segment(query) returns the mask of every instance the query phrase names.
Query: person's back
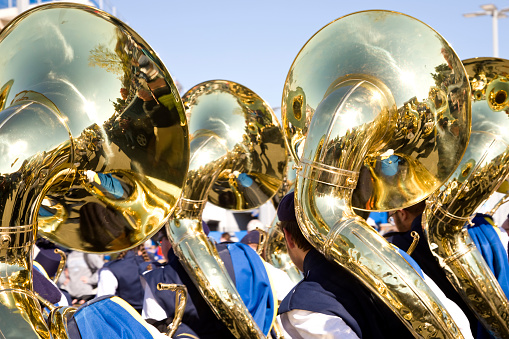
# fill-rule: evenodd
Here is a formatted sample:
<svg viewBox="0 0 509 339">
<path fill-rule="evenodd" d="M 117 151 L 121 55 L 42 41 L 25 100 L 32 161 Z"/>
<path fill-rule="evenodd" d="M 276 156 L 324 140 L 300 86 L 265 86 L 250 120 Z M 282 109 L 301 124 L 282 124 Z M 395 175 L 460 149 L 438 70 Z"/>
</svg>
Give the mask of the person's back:
<svg viewBox="0 0 509 339">
<path fill-rule="evenodd" d="M 279 220 L 278 225 L 284 234 L 289 256 L 300 271 L 304 272 L 304 277 L 285 298 L 282 302 L 278 312 L 287 338 L 323 338 L 325 335 L 330 338 L 413 338 L 412 334 L 390 309 L 385 304 L 346 269 L 338 264 L 330 262 L 309 243 L 302 233 L 295 215 L 294 193 L 290 192 L 281 201 L 278 207 L 277 213 Z"/>
<path fill-rule="evenodd" d="M 142 277 L 146 280 L 145 296 L 142 315 L 147 321 L 155 326 L 161 331 L 165 331 L 167 326 L 172 320 L 175 313 L 175 297 L 171 291 L 161 291 L 157 290 L 157 283 L 186 285 L 188 298 L 182 322 L 185 326 L 180 326 L 176 334 L 185 333 L 189 333 L 197 335 L 200 339 L 227 338 L 235 338 L 222 321 L 218 319 L 200 293 L 174 253 L 171 249 L 168 254 L 168 264 L 145 273 Z"/>
<path fill-rule="evenodd" d="M 161 268 L 157 268 L 142 275 L 146 281 L 144 306 L 142 315 L 149 323 L 153 324 L 160 330 L 164 330 L 165 326 L 172 320 L 175 312 L 175 293 L 170 291 L 159 291 L 156 287 L 158 283 L 186 285 L 188 292 L 188 299 L 181 325 L 177 333 L 189 333 L 201 338 L 235 338 L 222 320 L 218 319 L 189 276 L 172 250 L 168 250 L 168 264 Z M 224 243 L 217 245 L 218 253 L 238 292 L 257 324 L 264 333 L 268 333 L 274 317 L 275 309 L 275 301 L 267 274 L 261 259 L 250 247 L 239 243 Z"/>
<path fill-rule="evenodd" d="M 279 310 L 283 326 L 288 334 L 293 337 L 297 334 L 303 337 L 314 337 L 314 332 L 306 333 L 307 328 L 312 324 L 301 323 L 297 325 L 292 317 L 297 318 L 301 315 L 309 316 L 312 321 L 317 319 L 330 320 L 340 318 L 349 328 L 324 328 L 324 331 L 329 331 L 332 338 L 413 338 L 413 336 L 404 325 L 380 299 L 365 287 L 347 270 L 329 261 L 317 251 L 313 249 L 308 252 L 304 261 L 304 278 L 288 295 L 283 301 Z M 299 331 L 292 330 L 293 326 L 299 326 Z M 321 315 L 315 317 L 310 313 L 318 313 Z"/>
<path fill-rule="evenodd" d="M 123 299 L 127 302 L 141 314 L 143 303 L 143 288 L 141 283 L 139 270 L 142 264 L 147 261 L 144 257 L 135 253 L 134 249 L 123 253 L 122 257 L 110 262 L 106 263 L 101 270 L 99 274 L 99 279 L 98 283 L 97 296 L 100 296 L 113 294 Z"/>
</svg>

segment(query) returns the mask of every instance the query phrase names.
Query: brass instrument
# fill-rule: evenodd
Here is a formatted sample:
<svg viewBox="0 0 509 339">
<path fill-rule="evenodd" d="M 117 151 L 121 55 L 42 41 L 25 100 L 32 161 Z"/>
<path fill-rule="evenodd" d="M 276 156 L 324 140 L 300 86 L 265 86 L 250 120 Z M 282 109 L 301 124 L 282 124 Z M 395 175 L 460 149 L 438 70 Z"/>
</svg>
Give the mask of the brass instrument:
<svg viewBox="0 0 509 339">
<path fill-rule="evenodd" d="M 507 114 L 509 99 L 509 60 L 490 58 L 476 58 L 463 61 L 472 87 L 472 128 L 469 145 L 460 165 L 448 181 L 435 193 L 430 197 L 423 217 L 423 221 L 430 249 L 445 271 L 448 279 L 490 333 L 497 338 L 509 338 L 509 302 L 503 291 L 464 227 L 475 210 L 503 183 L 509 172 L 509 119 Z"/>
<path fill-rule="evenodd" d="M 0 240 L 0 263 L 2 274 L 0 280 L 0 329 L 9 338 L 36 338 L 65 337 L 65 323 L 74 312 L 74 308 L 56 308 L 52 312 L 47 326 L 37 299 L 32 291 L 32 247 L 38 230 L 50 240 L 71 249 L 101 253 L 124 250 L 140 244 L 157 231 L 173 211 L 181 193 L 189 162 L 188 128 L 181 99 L 170 75 L 148 44 L 133 30 L 112 16 L 95 8 L 76 4 L 58 2 L 40 6 L 23 13 L 11 21 L 0 33 L 0 79 L 2 90 L 0 121 Z M 136 134 L 146 133 L 146 144 L 136 143 Z M 48 210 L 42 211 L 42 199 L 49 200 Z M 105 184 L 110 181 L 112 188 Z"/>
<path fill-rule="evenodd" d="M 60 276 L 64 269 L 66 264 L 66 259 L 67 259 L 66 255 L 62 250 L 58 249 L 54 249 L 54 252 L 60 255 L 61 258 L 56 272 L 55 275 L 52 280 L 53 280 L 54 283 L 57 283 L 60 277 Z"/>
<path fill-rule="evenodd" d="M 493 208 L 485 214 L 492 216 L 493 216 L 498 209 L 503 205 L 509 201 L 509 182 L 507 177 L 506 180 L 500 185 L 496 191 L 505 195 L 500 198 L 500 199 L 493 207 Z"/>
<path fill-rule="evenodd" d="M 228 274 L 215 248 L 203 232 L 201 219 L 205 203 L 208 201 L 223 208 L 237 210 L 252 209 L 264 203 L 274 195 L 281 184 L 286 164 L 284 141 L 278 122 L 271 108 L 257 95 L 246 87 L 231 81 L 215 80 L 201 83 L 190 89 L 183 97 L 189 122 L 191 153 L 189 171 L 178 208 L 167 226 L 167 233 L 175 252 L 200 292 L 216 314 L 237 338 L 260 338 L 265 336 L 258 327 L 243 302 Z"/>
<path fill-rule="evenodd" d="M 172 339 L 182 321 L 184 314 L 188 296 L 187 289 L 185 285 L 175 284 L 168 284 L 160 283 L 156 286 L 158 290 L 170 290 L 176 292 L 175 299 L 175 314 L 172 322 L 168 325 L 166 335 Z"/>
<path fill-rule="evenodd" d="M 392 246 L 361 218 L 355 215 L 353 207 L 363 210 L 391 210 L 407 207 L 424 199 L 444 182 L 458 165 L 468 142 L 470 126 L 470 88 L 463 65 L 449 44 L 434 29 L 411 17 L 391 11 L 365 11 L 351 14 L 331 22 L 316 33 L 303 47 L 291 66 L 284 87 L 282 113 L 286 137 L 298 166 L 295 201 L 297 219 L 304 234 L 310 243 L 330 260 L 349 270 L 387 305 L 416 337 L 432 338 L 458 338 L 463 337 L 453 320 L 425 282 Z"/>
</svg>

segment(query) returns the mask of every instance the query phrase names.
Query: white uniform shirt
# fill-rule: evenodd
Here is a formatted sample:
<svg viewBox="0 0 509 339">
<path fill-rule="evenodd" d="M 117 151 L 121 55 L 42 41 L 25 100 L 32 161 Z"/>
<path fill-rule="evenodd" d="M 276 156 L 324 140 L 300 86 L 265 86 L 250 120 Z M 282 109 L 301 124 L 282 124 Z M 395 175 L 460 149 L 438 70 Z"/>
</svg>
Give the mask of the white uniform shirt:
<svg viewBox="0 0 509 339">
<path fill-rule="evenodd" d="M 107 295 L 115 295 L 118 287 L 118 281 L 114 274 L 109 269 L 105 267 L 100 270 L 99 274 L 99 278 L 97 288 L 97 292 L 96 297 Z"/>
</svg>

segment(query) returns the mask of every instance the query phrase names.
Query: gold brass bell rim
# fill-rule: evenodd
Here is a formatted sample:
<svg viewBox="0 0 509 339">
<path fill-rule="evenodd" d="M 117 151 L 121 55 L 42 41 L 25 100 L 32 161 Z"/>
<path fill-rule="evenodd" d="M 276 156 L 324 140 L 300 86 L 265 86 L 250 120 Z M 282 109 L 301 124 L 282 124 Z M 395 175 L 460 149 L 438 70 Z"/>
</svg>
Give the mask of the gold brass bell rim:
<svg viewBox="0 0 509 339">
<path fill-rule="evenodd" d="M 171 75 L 147 42 L 128 26 L 113 16 L 96 8 L 80 4 L 59 2 L 40 5 L 22 13 L 7 25 L 0 33 L 0 49 L 20 52 L 20 57 L 0 57 L 6 66 L 1 78 L 0 104 L 8 109 L 24 105 L 22 116 L 26 116 L 26 127 L 23 133 L 2 134 L 11 138 L 10 143 L 27 145 L 27 151 L 20 156 L 14 173 L 3 173 L 5 167 L 1 167 L 0 174 L 11 176 L 14 181 L 23 178 L 34 178 L 33 173 L 41 166 L 38 185 L 26 185 L 39 191 L 25 194 L 35 200 L 22 202 L 27 206 L 37 205 L 28 212 L 17 212 L 3 218 L 13 224 L 28 224 L 44 207 L 49 214 L 40 217 L 39 234 L 64 247 L 91 253 L 113 253 L 135 247 L 157 232 L 175 208 L 181 193 L 189 163 L 189 137 L 182 101 Z M 44 130 L 45 137 L 35 143 L 28 138 L 37 129 Z M 39 50 L 36 59 L 28 62 L 32 47 Z M 52 205 L 40 206 L 46 198 L 37 196 L 44 193 Z M 53 41 L 55 31 L 59 32 L 60 41 Z M 113 61 L 108 64 L 104 62 L 108 56 Z M 12 185 L 8 188 L 15 190 L 19 187 Z M 6 209 L 1 213 L 11 213 Z"/>
<path fill-rule="evenodd" d="M 246 86 L 230 80 L 218 79 L 201 82 L 194 86 L 182 96 L 188 119 L 191 143 L 199 137 L 216 138 L 215 144 L 220 146 L 222 150 L 202 143 L 198 154 L 213 154 L 208 162 L 198 165 L 199 159 L 191 163 L 189 172 L 200 174 L 209 166 L 208 173 L 219 171 L 216 181 L 212 185 L 206 198 L 212 204 L 222 208 L 239 211 L 257 208 L 275 195 L 284 177 L 286 169 L 286 151 L 284 141 L 277 117 L 270 106 L 257 94 Z M 192 159 L 201 158 L 192 150 Z"/>
<path fill-rule="evenodd" d="M 407 207 L 423 200 L 445 182 L 459 162 L 466 148 L 456 150 L 447 156 L 443 152 L 445 141 L 429 147 L 429 153 L 423 149 L 416 156 L 411 145 L 426 144 L 443 130 L 450 139 L 459 144 L 468 144 L 470 96 L 459 92 L 471 93 L 463 65 L 449 44 L 433 28 L 413 17 L 395 11 L 371 10 L 348 14 L 325 25 L 306 42 L 293 62 L 285 83 L 281 111 L 285 136 L 292 156 L 297 162 L 305 151 L 302 146 L 308 139 L 309 125 L 315 112 L 326 100 L 326 96 L 332 85 L 353 74 L 364 72 L 387 86 L 395 100 L 398 117 L 395 121 L 387 120 L 393 135 L 385 147 L 369 155 L 360 170 L 360 178 L 352 200 L 353 208 L 366 211 L 384 211 Z M 456 102 L 452 106 L 447 91 L 454 92 Z M 386 164 L 387 154 L 393 155 L 390 160 L 397 165 Z M 405 146 L 398 146 L 401 139 L 407 140 Z M 438 159 L 450 159 L 437 166 Z M 408 43 L 408 48 L 400 46 Z M 390 168 L 386 173 L 382 168 Z M 423 52 L 424 44 L 428 50 Z M 315 53 L 312 49 L 321 50 Z"/>
</svg>

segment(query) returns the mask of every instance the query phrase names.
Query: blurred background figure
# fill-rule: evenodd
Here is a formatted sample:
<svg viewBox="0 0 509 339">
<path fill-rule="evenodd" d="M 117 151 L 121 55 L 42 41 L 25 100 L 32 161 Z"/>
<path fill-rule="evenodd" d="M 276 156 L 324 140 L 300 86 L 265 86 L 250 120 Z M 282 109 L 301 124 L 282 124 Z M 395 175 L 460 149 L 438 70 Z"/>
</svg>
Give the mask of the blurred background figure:
<svg viewBox="0 0 509 339">
<path fill-rule="evenodd" d="M 249 221 L 246 228 L 248 233 L 257 229 L 258 228 L 262 230 L 262 231 L 266 231 L 266 228 L 264 224 L 258 219 L 253 219 Z"/>
<path fill-rule="evenodd" d="M 231 241 L 231 237 L 230 233 L 226 232 L 225 232 L 221 234 L 220 241 L 219 241 L 220 243 L 225 242 L 229 242 Z"/>
<path fill-rule="evenodd" d="M 71 296 L 73 305 L 80 305 L 95 297 L 97 289 L 98 277 L 98 271 L 104 266 L 104 260 L 102 255 L 79 252 L 80 251 L 73 251 L 68 254 L 66 268 L 64 271 L 64 280 L 61 286 L 61 288 L 66 290 Z"/>
</svg>

